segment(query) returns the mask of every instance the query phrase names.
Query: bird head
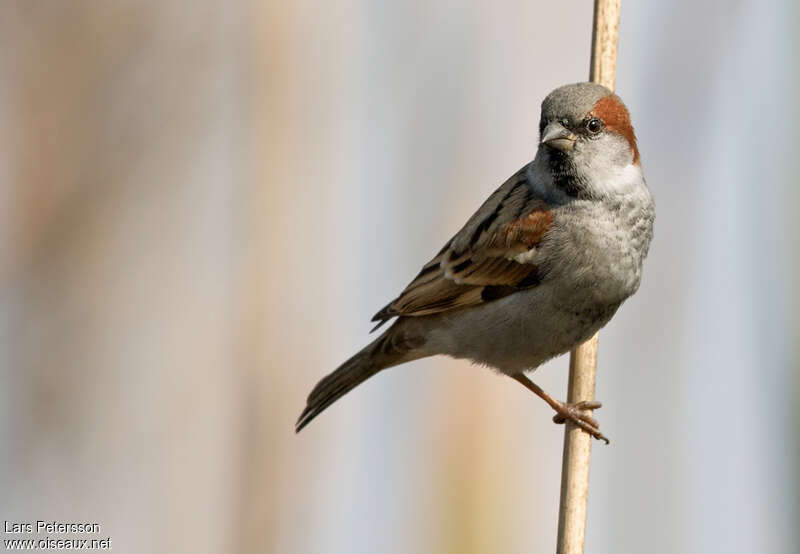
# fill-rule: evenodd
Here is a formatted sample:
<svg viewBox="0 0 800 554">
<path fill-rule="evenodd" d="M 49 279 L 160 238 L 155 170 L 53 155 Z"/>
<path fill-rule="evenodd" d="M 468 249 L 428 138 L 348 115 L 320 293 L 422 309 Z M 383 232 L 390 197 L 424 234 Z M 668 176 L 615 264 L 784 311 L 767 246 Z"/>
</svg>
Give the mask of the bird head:
<svg viewBox="0 0 800 554">
<path fill-rule="evenodd" d="M 573 196 L 590 196 L 607 195 L 622 192 L 636 176 L 641 180 L 641 170 L 637 143 L 628 110 L 618 96 L 603 86 L 592 83 L 578 83 L 561 87 L 553 91 L 543 100 L 540 123 L 540 141 L 537 155 L 549 168 L 556 186 Z"/>
</svg>

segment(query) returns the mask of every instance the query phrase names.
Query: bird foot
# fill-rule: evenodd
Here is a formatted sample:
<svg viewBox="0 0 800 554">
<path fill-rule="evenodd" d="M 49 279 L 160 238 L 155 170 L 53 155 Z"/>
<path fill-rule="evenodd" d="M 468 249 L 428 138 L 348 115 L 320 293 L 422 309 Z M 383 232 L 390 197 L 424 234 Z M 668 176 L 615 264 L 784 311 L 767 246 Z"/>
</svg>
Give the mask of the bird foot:
<svg viewBox="0 0 800 554">
<path fill-rule="evenodd" d="M 600 432 L 598 422 L 586 411 L 600 408 L 602 404 L 596 401 L 583 401 L 575 403 L 567 403 L 556 400 L 549 395 L 540 387 L 534 383 L 522 373 L 512 374 L 511 377 L 519 382 L 524 386 L 541 398 L 557 412 L 552 421 L 558 423 L 571 422 L 598 440 L 604 440 L 608 445 L 610 441 Z"/>
<path fill-rule="evenodd" d="M 601 408 L 602 403 L 597 401 L 582 401 L 575 403 L 570 403 L 558 402 L 558 406 L 554 408 L 557 414 L 552 418 L 555 423 L 560 424 L 569 421 L 589 434 L 596 439 L 605 441 L 606 445 L 610 443 L 609 439 L 604 436 L 600 431 L 598 422 L 586 411 Z"/>
</svg>

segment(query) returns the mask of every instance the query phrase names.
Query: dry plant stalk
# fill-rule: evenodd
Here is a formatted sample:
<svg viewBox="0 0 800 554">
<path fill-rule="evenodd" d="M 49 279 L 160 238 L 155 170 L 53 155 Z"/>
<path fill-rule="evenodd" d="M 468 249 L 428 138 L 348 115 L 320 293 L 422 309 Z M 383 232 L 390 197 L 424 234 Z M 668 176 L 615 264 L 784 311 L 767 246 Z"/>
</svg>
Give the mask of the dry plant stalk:
<svg viewBox="0 0 800 554">
<path fill-rule="evenodd" d="M 557 554 L 583 554 L 584 550 L 592 436 L 567 421 L 565 429 L 558 531 Z M 594 0 L 593 34 L 591 58 L 590 80 L 614 90 L 615 81 L 620 5 L 620 0 Z M 592 338 L 571 351 L 567 402 L 572 403 L 594 400 L 598 337 L 596 333 Z"/>
</svg>

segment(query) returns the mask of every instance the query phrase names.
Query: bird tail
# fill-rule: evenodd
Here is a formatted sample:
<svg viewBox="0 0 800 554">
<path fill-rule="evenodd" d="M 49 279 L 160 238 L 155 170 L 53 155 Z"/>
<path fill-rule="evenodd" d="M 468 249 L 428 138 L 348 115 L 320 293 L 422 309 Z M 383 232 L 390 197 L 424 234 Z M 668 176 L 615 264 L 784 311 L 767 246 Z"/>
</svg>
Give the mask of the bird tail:
<svg viewBox="0 0 800 554">
<path fill-rule="evenodd" d="M 411 336 L 404 332 L 398 321 L 379 337 L 345 362 L 334 371 L 322 379 L 309 394 L 306 406 L 294 426 L 297 433 L 334 402 L 367 379 L 384 369 L 428 355 L 417 350 L 425 341 Z"/>
</svg>

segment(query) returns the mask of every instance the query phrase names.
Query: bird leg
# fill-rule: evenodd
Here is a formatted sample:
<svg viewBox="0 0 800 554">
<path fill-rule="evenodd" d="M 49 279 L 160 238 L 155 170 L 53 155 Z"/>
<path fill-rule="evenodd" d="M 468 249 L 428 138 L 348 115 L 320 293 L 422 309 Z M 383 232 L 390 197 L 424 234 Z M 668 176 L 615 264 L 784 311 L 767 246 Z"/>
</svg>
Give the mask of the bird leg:
<svg viewBox="0 0 800 554">
<path fill-rule="evenodd" d="M 592 410 L 600 408 L 603 405 L 597 401 L 583 401 L 571 404 L 558 401 L 553 398 L 540 387 L 534 383 L 522 373 L 518 373 L 511 376 L 542 399 L 557 412 L 553 419 L 554 423 L 563 423 L 566 421 L 570 421 L 596 439 L 605 441 L 607 445 L 610 442 L 600 431 L 598 422 L 585 410 Z"/>
</svg>

